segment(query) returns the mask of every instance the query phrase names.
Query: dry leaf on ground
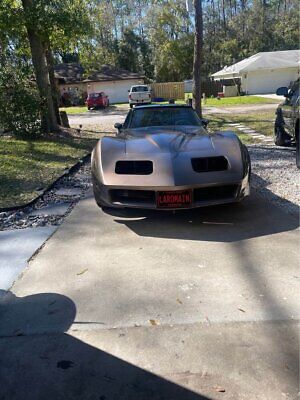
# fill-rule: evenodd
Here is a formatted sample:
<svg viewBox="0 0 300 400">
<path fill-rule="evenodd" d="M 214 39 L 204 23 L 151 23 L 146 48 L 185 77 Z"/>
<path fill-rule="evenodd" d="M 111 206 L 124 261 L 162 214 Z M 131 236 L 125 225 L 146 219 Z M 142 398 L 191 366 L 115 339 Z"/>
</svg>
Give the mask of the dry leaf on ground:
<svg viewBox="0 0 300 400">
<path fill-rule="evenodd" d="M 81 275 L 88 271 L 88 268 L 85 269 L 80 272 L 76 274 L 78 275 Z"/>
<path fill-rule="evenodd" d="M 150 319 L 149 321 L 151 325 L 156 326 L 154 325 L 159 325 L 159 322 L 153 319 Z"/>
</svg>

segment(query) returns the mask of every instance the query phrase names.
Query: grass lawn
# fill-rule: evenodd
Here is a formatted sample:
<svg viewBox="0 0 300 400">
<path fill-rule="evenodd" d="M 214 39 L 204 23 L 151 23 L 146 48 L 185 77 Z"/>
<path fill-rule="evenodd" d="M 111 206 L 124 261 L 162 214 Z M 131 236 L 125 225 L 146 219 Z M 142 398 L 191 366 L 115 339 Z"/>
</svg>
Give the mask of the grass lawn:
<svg viewBox="0 0 300 400">
<path fill-rule="evenodd" d="M 50 140 L 21 140 L 11 137 L 0 137 L 0 207 L 11 207 L 24 204 L 34 199 L 38 194 L 38 190 L 45 189 L 63 173 L 65 169 L 70 167 L 75 164 L 78 160 L 91 151 L 95 143 L 95 139 L 89 139 L 61 138 Z"/>
<path fill-rule="evenodd" d="M 250 104 L 270 104 L 274 103 L 275 104 L 279 104 L 280 103 L 280 99 L 278 100 L 267 98 L 260 97 L 256 96 L 238 96 L 234 97 L 230 97 L 217 99 L 218 98 L 207 98 L 205 102 L 202 99 L 202 105 L 207 107 L 210 106 L 218 107 L 227 106 L 252 105 Z M 190 97 L 192 97 L 192 94 L 187 93 L 185 98 Z"/>
<path fill-rule="evenodd" d="M 237 106 L 241 105 L 262 104 L 279 104 L 280 100 L 266 98 L 254 96 L 239 96 L 235 97 L 221 98 L 219 100 L 216 98 L 207 98 L 205 102 L 202 99 L 202 105 L 207 107 L 211 106 L 216 107 Z M 86 106 L 71 106 L 69 107 L 64 107 L 60 108 L 60 111 L 65 111 L 69 114 L 77 114 L 89 112 Z M 117 104 L 112 104 L 109 109 L 129 109 L 129 103 L 119 103 Z M 177 99 L 175 104 L 186 104 L 186 100 L 182 99 Z M 154 102 L 151 104 L 168 104 L 168 101 L 158 103 Z M 192 93 L 187 93 L 184 98 L 192 97 Z"/>
<path fill-rule="evenodd" d="M 74 114 L 78 114 L 90 112 L 91 113 L 99 111 L 103 111 L 103 109 L 92 110 L 88 110 L 86 106 L 71 106 L 69 107 L 60 107 L 60 111 L 65 111 L 70 115 Z M 129 104 L 127 103 L 118 103 L 114 104 L 111 104 L 110 107 L 105 109 L 105 110 L 110 111 L 118 109 L 121 110 L 125 109 L 129 109 Z"/>
<path fill-rule="evenodd" d="M 259 133 L 261 133 L 269 136 L 273 136 L 274 124 L 275 116 L 274 111 L 263 112 L 259 112 L 243 114 L 206 114 L 203 116 L 210 121 L 208 127 L 212 130 L 231 130 L 238 134 L 241 139 L 246 143 L 253 143 L 254 139 L 247 134 L 243 134 L 238 130 L 233 127 L 227 125 L 230 123 L 240 123 L 255 130 Z"/>
<path fill-rule="evenodd" d="M 228 126 L 228 123 L 232 122 L 231 121 L 231 120 L 219 114 L 205 114 L 204 117 L 209 120 L 208 130 L 209 132 L 224 131 L 232 131 L 237 134 L 243 143 L 247 144 L 251 144 L 255 143 L 255 140 L 249 135 L 240 132 L 240 131 L 233 127 Z"/>
<path fill-rule="evenodd" d="M 69 114 L 76 114 L 88 112 L 88 110 L 86 106 L 71 106 L 69 107 L 62 107 L 61 106 L 60 111 L 66 111 L 68 115 Z"/>
<path fill-rule="evenodd" d="M 243 114 L 231 114 L 225 116 L 221 115 L 231 122 L 237 122 L 242 124 L 255 130 L 260 133 L 264 134 L 268 136 L 273 136 L 274 128 L 275 115 L 275 111 L 267 111 L 263 112 L 259 112 Z"/>
</svg>

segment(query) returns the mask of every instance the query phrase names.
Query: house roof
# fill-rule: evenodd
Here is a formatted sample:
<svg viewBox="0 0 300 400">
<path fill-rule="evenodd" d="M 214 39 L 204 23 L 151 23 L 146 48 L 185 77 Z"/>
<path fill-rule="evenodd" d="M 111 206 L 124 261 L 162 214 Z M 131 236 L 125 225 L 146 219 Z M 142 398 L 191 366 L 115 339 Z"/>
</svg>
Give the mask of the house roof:
<svg viewBox="0 0 300 400">
<path fill-rule="evenodd" d="M 300 50 L 287 50 L 285 51 L 263 52 L 256 54 L 237 63 L 230 66 L 226 66 L 221 70 L 211 75 L 216 78 L 225 78 L 238 77 L 242 73 L 246 73 L 251 71 L 255 71 L 265 69 L 299 68 L 300 64 Z"/>
<path fill-rule="evenodd" d="M 80 81 L 82 81 L 83 77 L 84 70 L 82 66 L 80 64 L 76 63 L 63 63 L 54 66 L 55 76 L 58 79 L 62 79 L 67 83 L 74 83 Z"/>
<path fill-rule="evenodd" d="M 144 78 L 144 75 L 139 73 L 134 73 L 123 69 L 119 69 L 106 65 L 104 65 L 97 71 L 92 72 L 88 77 L 84 77 L 84 68 L 80 64 L 76 63 L 65 63 L 59 64 L 54 66 L 55 74 L 55 78 L 60 79 L 65 83 L 91 82 L 106 81 L 126 80 L 131 79 L 140 79 Z"/>
</svg>

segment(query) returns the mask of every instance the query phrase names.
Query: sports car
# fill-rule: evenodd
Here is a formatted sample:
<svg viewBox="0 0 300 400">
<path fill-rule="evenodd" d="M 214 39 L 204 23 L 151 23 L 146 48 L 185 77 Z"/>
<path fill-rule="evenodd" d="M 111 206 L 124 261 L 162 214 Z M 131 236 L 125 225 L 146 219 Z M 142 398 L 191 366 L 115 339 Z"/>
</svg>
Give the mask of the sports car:
<svg viewBox="0 0 300 400">
<path fill-rule="evenodd" d="M 232 131 L 209 133 L 206 128 L 207 121 L 200 118 L 192 107 L 183 105 L 169 104 L 167 105 L 152 105 L 135 107 L 129 111 L 123 124 L 118 123 L 114 126 L 118 130 L 116 136 L 105 136 L 99 140 L 92 153 L 92 177 L 95 200 L 100 207 L 125 207 L 155 209 L 169 209 L 192 208 L 240 201 L 250 193 L 249 188 L 250 173 L 251 167 L 249 155 L 246 147 Z"/>
</svg>

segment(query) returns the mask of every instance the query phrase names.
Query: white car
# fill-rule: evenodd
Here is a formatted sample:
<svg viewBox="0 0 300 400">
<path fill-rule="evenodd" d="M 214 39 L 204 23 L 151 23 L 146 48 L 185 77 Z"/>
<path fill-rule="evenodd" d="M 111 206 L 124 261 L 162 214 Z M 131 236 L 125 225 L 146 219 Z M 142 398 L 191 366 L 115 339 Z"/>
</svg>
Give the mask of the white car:
<svg viewBox="0 0 300 400">
<path fill-rule="evenodd" d="M 131 109 L 134 105 L 143 104 L 151 104 L 151 93 L 149 87 L 146 85 L 133 85 L 129 91 L 129 105 Z"/>
</svg>

